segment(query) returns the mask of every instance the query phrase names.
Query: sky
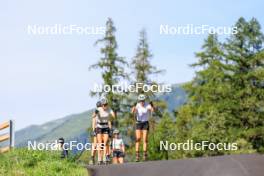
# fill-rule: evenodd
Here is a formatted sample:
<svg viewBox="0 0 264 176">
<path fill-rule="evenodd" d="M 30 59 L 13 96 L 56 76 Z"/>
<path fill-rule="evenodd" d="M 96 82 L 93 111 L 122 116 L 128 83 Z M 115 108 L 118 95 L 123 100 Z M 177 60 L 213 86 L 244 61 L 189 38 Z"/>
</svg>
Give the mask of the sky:
<svg viewBox="0 0 264 176">
<path fill-rule="evenodd" d="M 10 119 L 14 119 L 17 130 L 33 124 L 41 124 L 48 121 L 63 117 L 70 114 L 79 113 L 93 108 L 97 99 L 89 97 L 89 92 L 93 85 L 101 82 L 100 71 L 89 71 L 88 67 L 100 58 L 100 47 L 93 46 L 97 39 L 102 38 L 102 35 L 29 35 L 27 29 L 28 25 L 34 25 L 51 26 L 55 24 L 86 26 L 104 26 L 108 17 L 112 18 L 117 29 L 116 36 L 119 47 L 118 54 L 130 60 L 135 54 L 138 41 L 139 31 L 144 28 L 147 32 L 149 45 L 153 54 L 152 63 L 162 69 L 166 70 L 165 74 L 156 78 L 161 81 L 168 84 L 179 83 L 190 81 L 194 75 L 194 70 L 188 66 L 198 60 L 194 56 L 195 52 L 199 51 L 207 34 L 199 35 L 160 35 L 160 24 L 174 26 L 191 24 L 196 25 L 225 26 L 232 26 L 242 16 L 248 20 L 255 16 L 263 27 L 264 19 L 263 12 L 264 2 L 260 0 L 249 1 L 227 0 L 218 1 L 174 0 L 167 1 L 155 0 L 135 0 L 131 1 L 117 0 L 112 1 L 106 0 L 78 0 L 74 1 L 66 0 L 47 0 L 43 1 L 27 0 L 10 0 L 8 1 L 0 1 L 0 107 L 0 122 Z M 228 36 L 222 35 L 223 39 Z"/>
</svg>

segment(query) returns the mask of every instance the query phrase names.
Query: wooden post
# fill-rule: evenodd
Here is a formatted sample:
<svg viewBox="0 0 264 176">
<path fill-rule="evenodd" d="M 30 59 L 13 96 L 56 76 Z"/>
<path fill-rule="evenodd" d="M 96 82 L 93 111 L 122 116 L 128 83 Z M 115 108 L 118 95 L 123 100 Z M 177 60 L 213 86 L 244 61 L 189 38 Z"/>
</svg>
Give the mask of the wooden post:
<svg viewBox="0 0 264 176">
<path fill-rule="evenodd" d="M 15 142 L 14 137 L 15 137 L 14 132 L 14 122 L 11 120 L 8 121 L 1 124 L 0 125 L 0 131 L 4 129 L 9 128 L 9 129 L 8 133 L 4 134 L 0 136 L 0 142 L 2 142 L 8 140 L 9 140 L 9 145 L 5 147 L 1 148 L 0 149 L 0 153 L 6 152 L 10 150 L 10 149 L 14 147 Z"/>
<path fill-rule="evenodd" d="M 8 122 L 5 122 L 1 124 L 0 125 L 0 130 L 4 129 L 8 127 L 9 127 L 10 122 L 6 121 Z"/>
<path fill-rule="evenodd" d="M 14 123 L 11 119 L 9 122 L 10 139 L 9 147 L 10 146 L 12 149 L 14 147 L 15 141 L 14 125 Z"/>
<path fill-rule="evenodd" d="M 0 138 L 0 142 L 10 139 L 10 135 L 8 134 L 3 134 L 5 135 L 1 135 Z"/>
<path fill-rule="evenodd" d="M 8 146 L 6 147 L 0 148 L 0 153 L 4 153 L 9 151 L 10 149 L 10 147 Z"/>
</svg>

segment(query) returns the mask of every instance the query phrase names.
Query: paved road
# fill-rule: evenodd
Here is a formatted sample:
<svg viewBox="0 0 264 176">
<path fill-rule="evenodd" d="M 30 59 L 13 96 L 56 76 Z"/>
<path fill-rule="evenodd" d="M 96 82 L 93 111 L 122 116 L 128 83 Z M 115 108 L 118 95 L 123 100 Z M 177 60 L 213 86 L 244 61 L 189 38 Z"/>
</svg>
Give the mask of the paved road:
<svg viewBox="0 0 264 176">
<path fill-rule="evenodd" d="M 251 155 L 234 155 L 213 157 L 199 158 L 179 160 L 157 161 L 152 161 L 141 163 L 128 163 L 121 165 L 95 166 L 88 166 L 88 170 L 89 170 L 92 176 L 264 176 L 264 155 L 253 154 Z"/>
</svg>

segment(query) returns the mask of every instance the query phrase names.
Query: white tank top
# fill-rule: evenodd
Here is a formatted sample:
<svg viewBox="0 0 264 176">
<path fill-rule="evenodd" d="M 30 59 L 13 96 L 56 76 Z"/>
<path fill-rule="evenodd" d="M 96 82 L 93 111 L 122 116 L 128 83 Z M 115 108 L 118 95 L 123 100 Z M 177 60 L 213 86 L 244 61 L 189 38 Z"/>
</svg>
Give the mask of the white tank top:
<svg viewBox="0 0 264 176">
<path fill-rule="evenodd" d="M 105 110 L 101 107 L 100 107 L 96 110 L 98 110 L 98 115 L 96 117 L 96 126 L 99 128 L 106 128 L 108 127 L 108 123 L 110 120 L 111 115 L 113 112 L 111 109 Z M 106 124 L 101 124 L 104 123 Z"/>
<path fill-rule="evenodd" d="M 120 138 L 115 139 L 117 138 L 113 138 L 112 146 L 113 150 L 121 150 L 121 148 L 124 144 L 123 140 Z"/>
<path fill-rule="evenodd" d="M 148 121 L 149 118 L 151 113 L 151 106 L 152 105 L 148 104 L 145 103 L 143 107 L 140 103 L 137 103 L 136 108 L 136 113 L 137 121 L 139 121 L 143 122 Z"/>
</svg>

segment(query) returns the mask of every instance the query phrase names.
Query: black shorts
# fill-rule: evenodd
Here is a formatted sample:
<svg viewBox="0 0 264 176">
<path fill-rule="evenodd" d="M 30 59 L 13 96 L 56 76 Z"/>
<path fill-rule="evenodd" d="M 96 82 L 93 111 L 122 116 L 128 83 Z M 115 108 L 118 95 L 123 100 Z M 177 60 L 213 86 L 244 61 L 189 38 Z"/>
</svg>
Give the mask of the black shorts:
<svg viewBox="0 0 264 176">
<path fill-rule="evenodd" d="M 137 121 L 136 124 L 136 130 L 149 130 L 149 122 L 148 121 L 142 122 Z"/>
<path fill-rule="evenodd" d="M 105 128 L 96 128 L 96 134 L 109 134 L 110 132 L 110 131 L 109 127 Z"/>
<path fill-rule="evenodd" d="M 122 151 L 118 150 L 114 151 L 113 152 L 113 157 L 119 158 L 124 157 L 124 153 Z"/>
</svg>

